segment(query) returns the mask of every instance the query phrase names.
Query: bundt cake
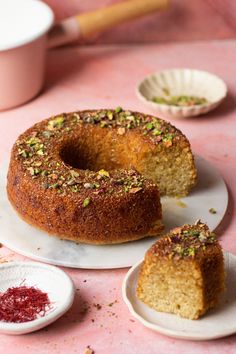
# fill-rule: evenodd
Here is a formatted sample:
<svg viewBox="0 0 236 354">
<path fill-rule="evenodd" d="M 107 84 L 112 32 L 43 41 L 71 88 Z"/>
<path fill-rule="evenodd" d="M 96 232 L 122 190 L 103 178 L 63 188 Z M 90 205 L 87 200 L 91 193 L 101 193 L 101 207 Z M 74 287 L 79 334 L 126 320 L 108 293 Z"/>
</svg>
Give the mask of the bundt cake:
<svg viewBox="0 0 236 354">
<path fill-rule="evenodd" d="M 215 307 L 224 288 L 224 267 L 222 250 L 214 235 L 207 226 L 199 221 L 194 225 L 185 225 L 181 228 L 177 228 L 157 241 L 147 252 L 138 278 L 137 293 L 138 298 L 152 308 L 158 311 L 172 313 L 176 314 L 189 319 L 197 319 L 209 309 Z"/>
<path fill-rule="evenodd" d="M 188 140 L 180 131 L 161 119 L 135 112 L 125 111 L 118 107 L 116 110 L 89 110 L 55 116 L 36 124 L 21 135 L 13 146 L 8 174 L 7 190 L 9 199 L 13 206 L 26 221 L 51 234 L 78 242 L 100 244 L 119 243 L 139 239 L 146 236 L 158 235 L 163 229 L 160 199 L 157 184 L 161 194 L 174 195 L 186 195 L 196 182 L 196 169 Z"/>
</svg>

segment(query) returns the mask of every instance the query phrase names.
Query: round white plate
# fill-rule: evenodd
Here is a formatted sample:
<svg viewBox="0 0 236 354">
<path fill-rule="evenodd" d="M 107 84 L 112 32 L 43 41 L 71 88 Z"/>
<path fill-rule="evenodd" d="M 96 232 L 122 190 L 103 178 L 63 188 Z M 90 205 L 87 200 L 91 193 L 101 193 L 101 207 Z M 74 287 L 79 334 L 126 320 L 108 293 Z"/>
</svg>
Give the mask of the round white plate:
<svg viewBox="0 0 236 354">
<path fill-rule="evenodd" d="M 102 269 L 119 268 L 131 266 L 143 258 L 145 251 L 155 242 L 155 238 L 147 238 L 142 240 L 116 245 L 110 245 L 100 246 L 84 244 L 78 244 L 53 237 L 27 224 L 17 215 L 7 199 L 6 188 L 6 178 L 7 164 L 1 168 L 0 175 L 0 242 L 14 251 L 31 258 L 53 264 L 77 268 Z M 198 219 L 200 219 L 208 224 L 210 229 L 214 230 L 223 218 L 227 207 L 228 199 L 227 189 L 223 180 L 215 168 L 202 158 L 196 156 L 196 163 L 199 176 L 198 184 L 188 197 L 182 198 L 181 200 L 174 198 L 162 198 L 163 212 L 164 221 L 167 231 L 174 227 L 182 225 L 186 223 L 193 223 Z M 210 207 L 216 209 L 217 213 L 212 215 L 209 211 Z"/>
<path fill-rule="evenodd" d="M 236 256 L 226 252 L 224 253 L 225 263 L 225 267 L 227 276 L 226 285 L 226 291 L 217 308 L 209 311 L 201 318 L 197 320 L 190 320 L 182 318 L 172 314 L 158 312 L 150 308 L 139 300 L 136 295 L 137 280 L 142 261 L 131 268 L 126 275 L 122 287 L 122 292 L 123 298 L 133 316 L 137 319 L 145 326 L 155 331 L 172 337 L 190 340 L 208 340 L 223 337 L 232 334 L 236 332 L 236 324 L 235 320 L 236 314 L 236 299 L 235 295 L 236 291 Z"/>
<path fill-rule="evenodd" d="M 32 332 L 40 329 L 52 323 L 64 314 L 72 305 L 74 297 L 74 286 L 72 281 L 65 272 L 53 266 L 35 262 L 8 262 L 0 265 L 0 292 L 5 292 L 8 288 L 20 286 L 23 281 L 23 285 L 36 287 L 42 291 L 47 293 L 52 307 L 44 316 L 32 321 L 21 323 L 11 323 L 0 321 L 0 332 L 8 334 L 22 334 Z"/>
</svg>

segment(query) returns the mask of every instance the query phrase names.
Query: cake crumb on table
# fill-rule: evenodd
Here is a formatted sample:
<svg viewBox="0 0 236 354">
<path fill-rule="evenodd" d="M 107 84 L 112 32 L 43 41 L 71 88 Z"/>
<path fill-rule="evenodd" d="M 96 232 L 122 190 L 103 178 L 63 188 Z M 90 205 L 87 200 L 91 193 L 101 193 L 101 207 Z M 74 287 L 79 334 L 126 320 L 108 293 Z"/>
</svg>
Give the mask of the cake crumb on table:
<svg viewBox="0 0 236 354">
<path fill-rule="evenodd" d="M 92 347 L 88 346 L 87 347 L 85 353 L 86 354 L 95 354 L 94 350 L 90 348 Z"/>
<path fill-rule="evenodd" d="M 103 307 L 101 305 L 97 303 L 96 305 L 94 302 L 93 306 L 98 310 L 99 310 Z"/>
</svg>

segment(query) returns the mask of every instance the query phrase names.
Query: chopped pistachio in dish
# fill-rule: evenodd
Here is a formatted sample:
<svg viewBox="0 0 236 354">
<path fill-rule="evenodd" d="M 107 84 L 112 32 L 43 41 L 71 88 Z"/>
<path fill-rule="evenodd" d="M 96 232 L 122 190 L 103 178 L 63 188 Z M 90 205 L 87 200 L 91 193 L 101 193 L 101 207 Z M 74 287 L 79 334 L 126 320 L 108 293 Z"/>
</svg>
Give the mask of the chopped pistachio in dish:
<svg viewBox="0 0 236 354">
<path fill-rule="evenodd" d="M 207 99 L 205 97 L 201 97 L 189 95 L 171 95 L 170 91 L 166 88 L 162 88 L 163 94 L 163 96 L 155 96 L 150 100 L 152 101 L 159 104 L 164 104 L 183 107 L 184 106 L 203 105 L 209 103 Z"/>
</svg>

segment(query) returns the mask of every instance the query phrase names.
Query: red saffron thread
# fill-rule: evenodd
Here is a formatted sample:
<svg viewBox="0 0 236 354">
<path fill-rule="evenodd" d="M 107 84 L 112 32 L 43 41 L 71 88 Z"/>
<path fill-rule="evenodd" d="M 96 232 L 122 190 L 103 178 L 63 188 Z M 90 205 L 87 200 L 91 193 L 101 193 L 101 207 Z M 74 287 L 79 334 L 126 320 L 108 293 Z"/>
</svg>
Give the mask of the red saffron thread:
<svg viewBox="0 0 236 354">
<path fill-rule="evenodd" d="M 8 288 L 6 292 L 0 294 L 0 321 L 18 323 L 26 322 L 34 320 L 39 317 L 45 316 L 46 312 L 51 309 L 51 304 L 47 293 L 42 292 L 40 289 L 33 287 L 29 287 L 25 285 L 20 286 Z"/>
</svg>

